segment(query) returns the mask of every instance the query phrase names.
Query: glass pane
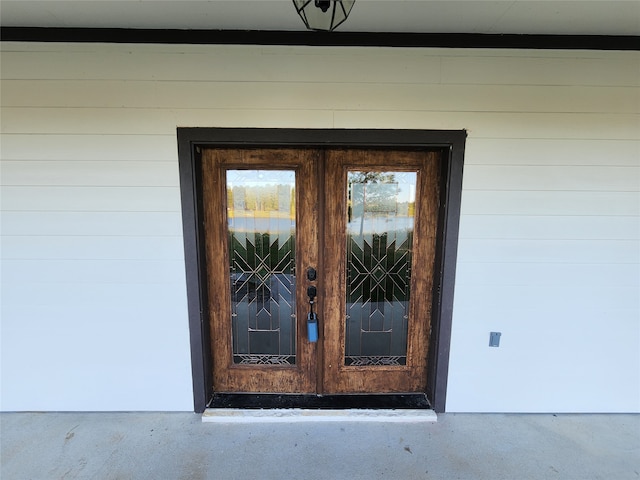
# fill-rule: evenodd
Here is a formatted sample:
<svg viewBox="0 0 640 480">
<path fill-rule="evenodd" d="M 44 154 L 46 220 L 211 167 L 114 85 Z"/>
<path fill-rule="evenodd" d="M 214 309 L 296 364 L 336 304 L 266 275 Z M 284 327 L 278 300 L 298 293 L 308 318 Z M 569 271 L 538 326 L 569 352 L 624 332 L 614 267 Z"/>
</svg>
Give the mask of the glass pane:
<svg viewBox="0 0 640 480">
<path fill-rule="evenodd" d="M 236 364 L 294 365 L 296 346 L 295 287 L 295 171 L 228 170 L 227 175 L 228 230 L 230 255 L 233 358 Z"/>
<path fill-rule="evenodd" d="M 417 174 L 413 172 L 374 172 L 354 171 L 348 174 L 347 264 L 345 365 L 406 365 L 408 311 L 410 295 L 410 284 L 416 184 Z"/>
</svg>

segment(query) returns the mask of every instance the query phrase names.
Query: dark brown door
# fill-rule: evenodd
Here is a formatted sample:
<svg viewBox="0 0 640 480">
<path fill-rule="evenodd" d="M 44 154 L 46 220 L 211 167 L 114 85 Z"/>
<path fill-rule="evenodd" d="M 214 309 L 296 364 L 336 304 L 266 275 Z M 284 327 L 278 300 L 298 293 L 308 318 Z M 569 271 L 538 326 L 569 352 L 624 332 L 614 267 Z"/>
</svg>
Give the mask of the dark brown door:
<svg viewBox="0 0 640 480">
<path fill-rule="evenodd" d="M 438 153 L 430 152 L 336 149 L 215 149 L 203 151 L 203 186 L 210 322 L 215 392 L 312 393 L 376 393 L 425 391 L 438 205 Z M 318 315 L 319 335 L 316 343 L 308 339 L 309 285 L 317 288 L 314 309 Z M 309 267 L 318 272 L 313 281 L 307 275 Z"/>
</svg>

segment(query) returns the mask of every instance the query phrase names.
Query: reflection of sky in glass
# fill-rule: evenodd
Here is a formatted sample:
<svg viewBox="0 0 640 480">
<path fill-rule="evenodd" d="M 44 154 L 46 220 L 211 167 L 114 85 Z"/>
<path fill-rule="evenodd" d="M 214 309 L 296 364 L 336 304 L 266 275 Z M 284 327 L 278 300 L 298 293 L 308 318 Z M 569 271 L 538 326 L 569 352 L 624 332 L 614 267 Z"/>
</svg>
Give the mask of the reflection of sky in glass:
<svg viewBox="0 0 640 480">
<path fill-rule="evenodd" d="M 396 178 L 398 185 L 399 189 L 397 193 L 397 202 L 415 202 L 416 190 L 415 192 L 416 184 L 416 180 L 417 176 L 415 172 L 402 173 L 401 178 Z"/>
<path fill-rule="evenodd" d="M 228 187 L 232 187 L 241 185 L 244 186 L 274 185 L 289 185 L 293 188 L 295 185 L 295 171 L 269 170 L 227 170 L 227 183 Z"/>
</svg>

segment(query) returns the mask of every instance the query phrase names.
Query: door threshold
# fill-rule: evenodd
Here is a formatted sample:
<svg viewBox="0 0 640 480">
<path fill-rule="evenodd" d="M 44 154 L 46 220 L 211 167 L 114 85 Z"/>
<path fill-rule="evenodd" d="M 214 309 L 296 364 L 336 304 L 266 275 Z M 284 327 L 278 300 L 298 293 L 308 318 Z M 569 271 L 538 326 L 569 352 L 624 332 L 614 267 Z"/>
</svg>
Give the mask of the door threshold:
<svg viewBox="0 0 640 480">
<path fill-rule="evenodd" d="M 397 423 L 436 422 L 437 418 L 424 393 L 394 394 L 349 394 L 327 395 L 303 394 L 244 394 L 216 393 L 202 416 L 202 422 L 223 423 L 283 423 L 306 422 L 384 422 Z"/>
<path fill-rule="evenodd" d="M 432 409 L 314 409 L 292 408 L 254 409 L 228 408 L 207 408 L 202 416 L 202 423 L 236 423 L 240 424 L 259 423 L 291 423 L 314 422 L 348 422 L 413 423 L 430 423 L 437 422 L 437 415 Z"/>
<path fill-rule="evenodd" d="M 350 409 L 412 409 L 419 410 L 432 408 L 425 393 L 384 394 L 335 394 L 327 395 L 305 394 L 278 394 L 220 393 L 215 393 L 207 406 L 211 408 L 250 409 L 288 409 L 292 408 L 307 409 L 331 409 L 335 410 Z"/>
</svg>

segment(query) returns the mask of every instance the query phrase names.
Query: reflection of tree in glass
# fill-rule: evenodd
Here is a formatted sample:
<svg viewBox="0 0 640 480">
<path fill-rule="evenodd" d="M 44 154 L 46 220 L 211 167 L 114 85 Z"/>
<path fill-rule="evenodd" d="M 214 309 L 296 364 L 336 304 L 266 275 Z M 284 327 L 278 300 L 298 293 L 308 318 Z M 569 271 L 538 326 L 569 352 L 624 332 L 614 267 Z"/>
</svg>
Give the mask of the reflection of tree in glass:
<svg viewBox="0 0 640 480">
<path fill-rule="evenodd" d="M 364 204 L 366 202 L 365 212 L 376 216 L 392 214 L 397 217 L 413 217 L 415 213 L 415 200 L 411 190 L 415 187 L 415 181 L 410 178 L 403 180 L 402 173 L 399 180 L 396 176 L 397 172 L 349 172 L 348 181 L 348 218 L 350 222 L 353 217 L 362 216 Z M 367 188 L 366 185 L 375 185 Z"/>
<path fill-rule="evenodd" d="M 349 182 L 352 183 L 372 184 L 383 183 L 395 183 L 395 174 L 391 173 L 381 172 L 349 172 Z"/>
<path fill-rule="evenodd" d="M 354 206 L 356 209 L 355 216 L 364 216 L 364 212 L 370 212 L 389 213 L 396 210 L 396 205 L 398 189 L 398 185 L 395 179 L 395 174 L 386 172 L 349 172 L 348 179 L 349 186 L 348 211 L 348 218 L 351 222 Z M 377 185 L 377 187 L 367 188 L 368 185 Z"/>
<path fill-rule="evenodd" d="M 233 209 L 234 213 L 238 215 L 241 211 L 250 212 L 280 212 L 284 212 L 289 216 L 293 216 L 295 200 L 295 191 L 291 185 L 283 185 L 268 184 L 247 187 L 242 185 L 227 188 L 227 204 L 229 208 Z M 235 204 L 236 200 L 239 204 Z"/>
</svg>

